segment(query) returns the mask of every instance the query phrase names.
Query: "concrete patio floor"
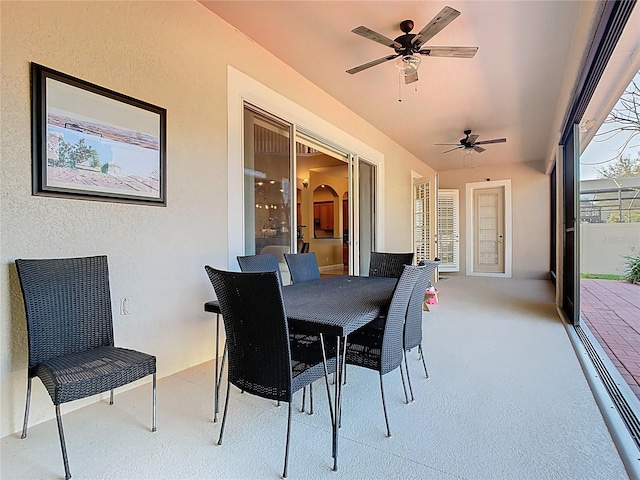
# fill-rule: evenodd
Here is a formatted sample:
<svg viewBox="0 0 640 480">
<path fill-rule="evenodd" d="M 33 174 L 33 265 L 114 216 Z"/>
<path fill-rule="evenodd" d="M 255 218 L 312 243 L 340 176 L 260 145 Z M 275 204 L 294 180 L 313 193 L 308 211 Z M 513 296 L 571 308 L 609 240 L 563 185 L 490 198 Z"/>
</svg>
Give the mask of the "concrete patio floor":
<svg viewBox="0 0 640 480">
<path fill-rule="evenodd" d="M 386 437 L 378 373 L 350 366 L 344 399 L 338 471 L 331 471 L 330 415 L 321 383 L 314 390 L 314 415 L 300 414 L 301 391 L 295 397 L 289 469 L 291 479 L 366 480 L 382 478 L 440 480 L 618 480 L 637 477 L 628 474 L 555 306 L 555 294 L 550 281 L 454 276 L 438 284 L 440 302 L 423 314 L 424 342 L 430 378 L 426 379 L 415 349 L 408 355 L 415 401 L 405 405 L 399 371 L 390 372 L 384 379 L 392 437 Z M 65 431 L 73 480 L 125 479 L 129 480 L 278 479 L 282 473 L 287 407 L 276 408 L 274 403 L 232 389 L 224 445 L 216 445 L 221 423 L 212 422 L 214 361 L 209 361 L 158 379 L 158 430 L 151 434 L 151 388 L 149 382 L 130 389 L 118 389 L 114 405 L 108 404 L 108 393 L 91 405 L 75 409 L 71 403 L 63 406 Z M 30 423 L 28 438 L 21 439 L 19 430 L 0 439 L 0 478 L 9 480 L 62 478 L 63 470 L 55 419 Z M 24 403 L 1 405 L 14 412 L 18 428 L 22 419 Z M 49 400 L 40 381 L 34 382 L 33 399 Z"/>
<path fill-rule="evenodd" d="M 640 399 L 640 285 L 621 281 L 592 279 L 580 279 L 580 314 L 589 329 L 636 396 Z"/>
</svg>

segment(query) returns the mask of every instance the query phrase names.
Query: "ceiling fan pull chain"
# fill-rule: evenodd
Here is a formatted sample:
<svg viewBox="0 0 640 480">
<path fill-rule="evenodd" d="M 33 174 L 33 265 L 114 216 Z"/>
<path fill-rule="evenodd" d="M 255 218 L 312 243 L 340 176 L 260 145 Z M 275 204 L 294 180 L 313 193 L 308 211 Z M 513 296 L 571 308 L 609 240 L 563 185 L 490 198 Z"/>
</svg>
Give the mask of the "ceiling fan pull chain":
<svg viewBox="0 0 640 480">
<path fill-rule="evenodd" d="M 401 88 L 402 80 L 403 75 L 401 71 L 399 71 L 398 82 L 398 102 L 402 102 L 402 98 L 401 94 L 402 92 Z"/>
</svg>

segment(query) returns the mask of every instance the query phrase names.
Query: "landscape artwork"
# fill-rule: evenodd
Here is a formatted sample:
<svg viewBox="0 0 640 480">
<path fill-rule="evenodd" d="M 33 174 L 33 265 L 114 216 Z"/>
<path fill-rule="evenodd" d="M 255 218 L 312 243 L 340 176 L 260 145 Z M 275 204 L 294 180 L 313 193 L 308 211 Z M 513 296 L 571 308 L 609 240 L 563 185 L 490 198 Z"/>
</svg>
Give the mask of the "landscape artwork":
<svg viewBox="0 0 640 480">
<path fill-rule="evenodd" d="M 34 172 L 37 182 L 36 194 L 51 194 L 61 196 L 87 196 L 92 199 L 138 203 L 154 202 L 164 204 L 165 144 L 164 139 L 165 113 L 163 109 L 136 100 L 55 72 L 41 70 L 34 75 L 39 82 L 38 91 L 46 100 L 35 114 L 43 118 L 41 145 Z"/>
</svg>

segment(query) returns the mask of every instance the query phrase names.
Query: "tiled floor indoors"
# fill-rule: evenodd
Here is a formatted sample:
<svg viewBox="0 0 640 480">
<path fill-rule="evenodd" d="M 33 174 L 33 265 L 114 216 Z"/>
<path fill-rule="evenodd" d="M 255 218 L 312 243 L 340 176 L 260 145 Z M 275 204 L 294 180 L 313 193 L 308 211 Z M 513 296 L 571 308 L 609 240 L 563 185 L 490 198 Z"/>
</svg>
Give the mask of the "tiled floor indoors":
<svg viewBox="0 0 640 480">
<path fill-rule="evenodd" d="M 640 286 L 627 282 L 611 280 L 587 279 L 580 279 L 580 313 L 582 318 L 627 383 L 640 400 Z"/>
</svg>

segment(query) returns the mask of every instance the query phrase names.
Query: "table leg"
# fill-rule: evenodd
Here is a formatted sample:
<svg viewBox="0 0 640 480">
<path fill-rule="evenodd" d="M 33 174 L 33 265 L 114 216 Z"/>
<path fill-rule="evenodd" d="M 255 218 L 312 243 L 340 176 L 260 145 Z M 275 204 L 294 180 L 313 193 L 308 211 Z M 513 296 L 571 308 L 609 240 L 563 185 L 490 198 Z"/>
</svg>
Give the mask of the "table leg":
<svg viewBox="0 0 640 480">
<path fill-rule="evenodd" d="M 334 412 L 335 412 L 333 428 L 333 456 L 334 460 L 333 471 L 338 471 L 338 463 L 337 459 L 338 453 L 338 435 L 341 419 L 341 399 L 342 391 L 343 371 L 345 359 L 342 343 L 346 346 L 346 340 L 339 336 L 336 336 L 336 380 L 334 383 Z"/>
<path fill-rule="evenodd" d="M 329 400 L 330 415 L 332 424 L 332 456 L 334 460 L 333 471 L 337 471 L 338 467 L 337 461 L 338 443 L 338 430 L 340 426 L 342 399 L 342 393 L 343 375 L 345 374 L 346 360 L 346 339 L 340 336 L 336 336 L 336 351 L 335 370 L 334 393 L 333 401 L 332 403 L 328 377 L 327 358 L 324 342 L 324 337 L 320 333 L 320 338 L 325 376 L 325 383 Z"/>
</svg>

